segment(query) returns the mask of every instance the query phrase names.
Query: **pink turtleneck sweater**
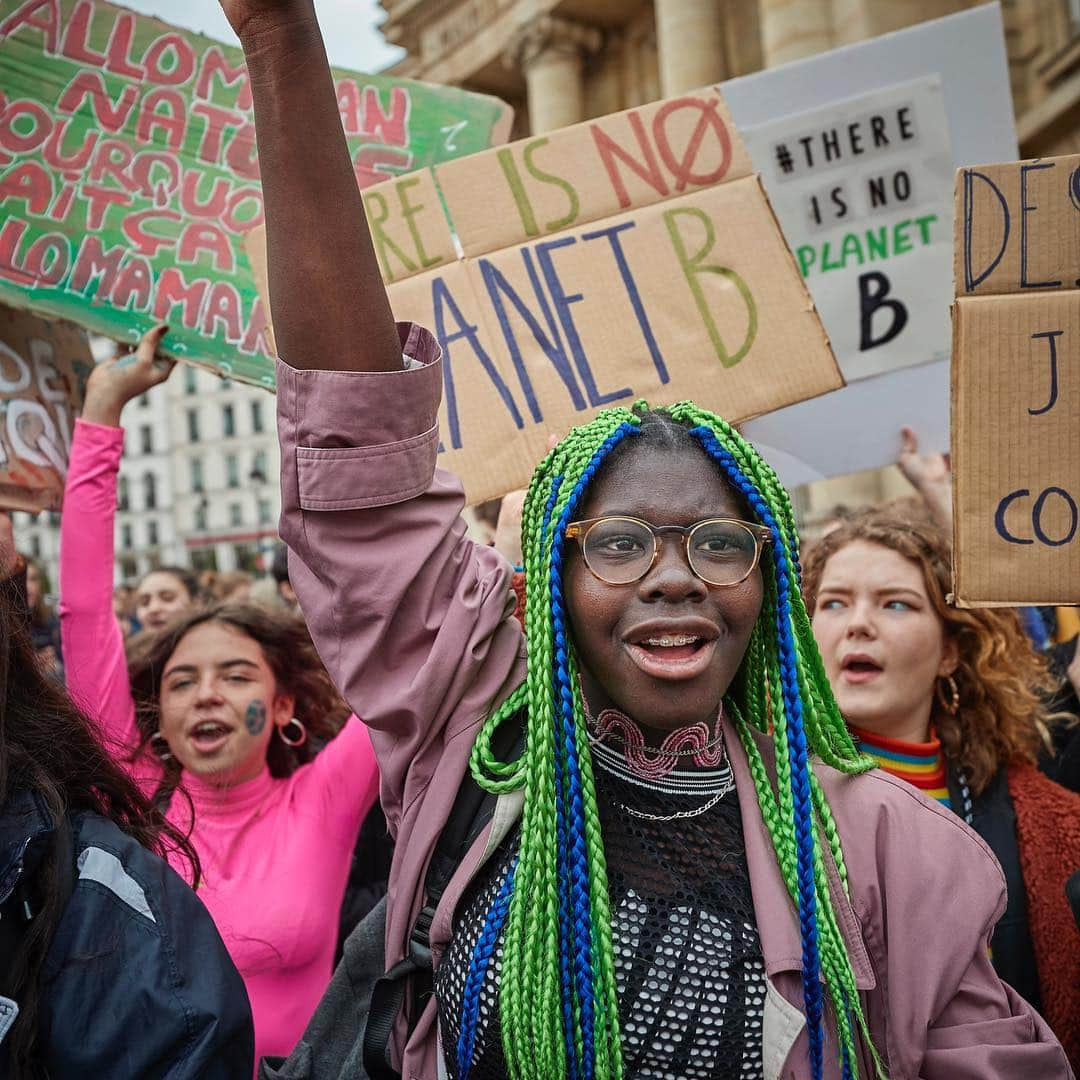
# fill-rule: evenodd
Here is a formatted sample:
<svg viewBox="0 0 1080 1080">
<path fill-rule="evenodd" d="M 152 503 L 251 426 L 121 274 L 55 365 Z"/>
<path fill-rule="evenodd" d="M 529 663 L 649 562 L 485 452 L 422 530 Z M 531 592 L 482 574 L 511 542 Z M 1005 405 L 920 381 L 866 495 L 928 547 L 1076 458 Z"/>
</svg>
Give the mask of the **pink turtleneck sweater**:
<svg viewBox="0 0 1080 1080">
<path fill-rule="evenodd" d="M 338 736 L 311 762 L 286 779 L 274 779 L 266 769 L 255 779 L 228 789 L 215 788 L 186 773 L 182 785 L 192 804 L 178 791 L 167 810 L 168 820 L 190 834 L 203 866 L 199 892 L 245 982 L 254 1016 L 256 1057 L 289 1053 L 302 1033 L 331 977 L 341 903 L 359 826 L 378 795 L 378 772 L 368 730 L 353 716 Z M 62 519 L 60 573 L 62 642 L 69 690 L 90 716 L 96 718 L 106 739 L 147 795 L 152 795 L 160 778 L 160 765 L 152 755 L 144 754 L 131 766 L 125 760 L 139 743 L 121 632 L 113 612 L 113 536 L 118 469 L 123 445 L 123 430 L 78 421 L 73 439 Z M 190 881 L 190 869 L 180 857 L 171 858 L 174 868 Z"/>
</svg>

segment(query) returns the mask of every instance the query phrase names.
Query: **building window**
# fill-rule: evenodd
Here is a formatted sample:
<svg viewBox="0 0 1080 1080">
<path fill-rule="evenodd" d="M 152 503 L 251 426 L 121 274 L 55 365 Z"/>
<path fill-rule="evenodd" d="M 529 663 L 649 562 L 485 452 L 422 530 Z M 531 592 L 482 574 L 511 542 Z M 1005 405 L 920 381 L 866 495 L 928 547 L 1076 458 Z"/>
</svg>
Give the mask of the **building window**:
<svg viewBox="0 0 1080 1080">
<path fill-rule="evenodd" d="M 203 532 L 207 531 L 208 526 L 207 519 L 207 502 L 204 500 L 195 507 L 194 514 L 194 531 Z"/>
<path fill-rule="evenodd" d="M 239 544 L 233 546 L 234 560 L 237 569 L 252 573 L 257 572 L 259 555 L 256 546 L 249 544 Z"/>
<path fill-rule="evenodd" d="M 259 525 L 266 525 L 271 523 L 273 512 L 271 503 L 269 499 L 260 498 L 257 505 L 258 521 Z"/>
<path fill-rule="evenodd" d="M 252 462 L 251 477 L 252 481 L 258 483 L 266 483 L 268 479 L 268 472 L 267 455 L 265 451 L 258 451 L 253 456 Z"/>
<path fill-rule="evenodd" d="M 40 537 L 36 535 L 32 535 L 30 538 L 30 546 L 31 556 L 35 559 L 41 559 L 42 549 Z"/>
<path fill-rule="evenodd" d="M 235 435 L 235 421 L 234 408 L 232 404 L 223 405 L 222 413 L 223 437 L 231 437 Z"/>
<path fill-rule="evenodd" d="M 237 455 L 228 453 L 225 457 L 227 487 L 234 489 L 240 487 L 239 462 Z"/>
<path fill-rule="evenodd" d="M 199 493 L 203 492 L 204 488 L 203 467 L 202 458 L 194 457 L 189 460 L 190 478 L 190 484 L 192 492 Z"/>
<path fill-rule="evenodd" d="M 130 581 L 138 577 L 138 570 L 137 563 L 134 557 L 129 555 L 122 557 L 118 560 L 120 569 L 120 575 L 123 580 Z"/>
<path fill-rule="evenodd" d="M 143 507 L 147 510 L 152 510 L 157 508 L 156 477 L 151 473 L 146 473 L 143 478 Z"/>
<path fill-rule="evenodd" d="M 188 409 L 187 415 L 188 441 L 194 443 L 200 440 L 198 411 L 195 409 Z"/>
<path fill-rule="evenodd" d="M 197 389 L 196 380 L 196 369 L 189 365 L 184 365 L 184 385 L 185 393 L 189 395 L 195 394 Z"/>
<path fill-rule="evenodd" d="M 147 524 L 147 544 L 151 547 L 155 547 L 159 545 L 159 538 L 158 525 L 156 521 L 151 520 Z"/>
<path fill-rule="evenodd" d="M 149 406 L 149 398 L 148 393 L 143 393 L 138 400 L 138 404 L 140 408 L 145 408 Z"/>
<path fill-rule="evenodd" d="M 121 475 L 118 480 L 118 509 L 126 512 L 129 508 L 129 487 L 128 480 L 126 476 Z"/>
<path fill-rule="evenodd" d="M 236 502 L 229 504 L 230 527 L 240 527 L 243 523 L 242 506 Z"/>
<path fill-rule="evenodd" d="M 251 415 L 252 431 L 257 434 L 263 432 L 264 428 L 262 401 L 253 399 L 250 403 Z"/>
<path fill-rule="evenodd" d="M 144 455 L 153 453 L 152 428 L 148 425 L 142 425 L 140 429 L 140 437 L 141 451 Z"/>
<path fill-rule="evenodd" d="M 132 526 L 126 523 L 121 526 L 121 547 L 125 550 L 131 550 L 133 546 L 133 539 Z"/>
</svg>

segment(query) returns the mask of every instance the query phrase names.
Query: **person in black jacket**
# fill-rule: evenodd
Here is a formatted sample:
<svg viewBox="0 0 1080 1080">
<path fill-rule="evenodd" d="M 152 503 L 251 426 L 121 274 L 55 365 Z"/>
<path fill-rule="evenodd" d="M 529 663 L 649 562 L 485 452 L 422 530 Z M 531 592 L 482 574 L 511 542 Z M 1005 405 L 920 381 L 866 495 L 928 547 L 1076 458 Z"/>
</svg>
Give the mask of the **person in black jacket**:
<svg viewBox="0 0 1080 1080">
<path fill-rule="evenodd" d="M 186 839 L 172 829 L 98 744 L 89 721 L 37 663 L 28 632 L 22 567 L 15 560 L 9 517 L 0 516 L 0 1076 L 21 1080 L 42 1077 L 172 1078 L 246 1078 L 254 1071 L 254 1042 L 251 1013 L 243 984 L 206 909 L 161 856 L 173 844 L 197 861 Z"/>
</svg>

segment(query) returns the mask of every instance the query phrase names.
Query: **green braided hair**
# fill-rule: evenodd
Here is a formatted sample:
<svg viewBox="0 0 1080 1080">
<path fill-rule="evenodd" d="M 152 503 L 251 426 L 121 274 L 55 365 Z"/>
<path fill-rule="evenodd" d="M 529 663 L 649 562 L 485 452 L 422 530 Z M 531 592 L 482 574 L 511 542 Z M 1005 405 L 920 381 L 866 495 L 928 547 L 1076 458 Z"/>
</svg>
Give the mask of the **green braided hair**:
<svg viewBox="0 0 1080 1080">
<path fill-rule="evenodd" d="M 869 1035 L 852 968 L 833 905 L 823 845 L 827 845 L 844 891 L 849 885 L 836 824 L 809 762 L 811 755 L 850 776 L 868 770 L 874 763 L 857 751 L 831 693 L 799 589 L 798 540 L 790 500 L 769 465 L 727 422 L 687 401 L 653 412 L 641 401 L 633 409 L 611 408 L 570 432 L 536 469 L 524 504 L 522 532 L 526 587 L 525 628 L 528 650 L 526 680 L 491 714 L 477 737 L 470 765 L 480 786 L 496 794 L 525 789 L 518 855 L 488 915 L 466 981 L 457 1054 L 459 1076 L 467 1077 L 473 1053 L 480 986 L 500 934 L 504 934 L 499 998 L 500 1024 L 506 1065 L 513 1080 L 558 1077 L 611 1080 L 623 1076 L 607 873 L 578 669 L 561 591 L 565 530 L 606 458 L 621 443 L 641 436 L 643 417 L 665 417 L 695 438 L 774 540 L 762 561 L 763 603 L 744 658 L 724 704 L 747 755 L 762 815 L 799 919 L 803 948 L 803 986 L 813 1077 L 821 1077 L 826 1000 L 836 1026 L 843 1077 L 857 1079 L 856 1027 L 871 1051 L 877 1076 L 886 1075 Z M 499 724 L 523 714 L 527 739 L 522 757 L 510 764 L 496 759 L 490 744 Z M 775 750 L 775 784 L 752 733 L 771 734 Z"/>
</svg>

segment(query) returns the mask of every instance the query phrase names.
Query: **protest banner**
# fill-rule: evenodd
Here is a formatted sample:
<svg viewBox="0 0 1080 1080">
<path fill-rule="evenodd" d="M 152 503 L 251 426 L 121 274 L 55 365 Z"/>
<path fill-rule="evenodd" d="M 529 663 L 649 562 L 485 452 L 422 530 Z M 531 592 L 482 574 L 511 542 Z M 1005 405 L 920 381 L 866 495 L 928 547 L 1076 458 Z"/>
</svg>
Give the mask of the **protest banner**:
<svg viewBox="0 0 1080 1080">
<path fill-rule="evenodd" d="M 816 303 L 847 382 L 948 357 L 949 327 L 947 306 L 941 298 L 949 296 L 952 244 L 950 221 L 954 167 L 939 77 L 929 77 L 896 85 L 747 130 L 744 134 L 756 162 L 769 161 L 769 169 L 763 175 L 772 203 Z"/>
<path fill-rule="evenodd" d="M 29 0 L 0 7 L 0 302 L 73 320 L 97 332 L 133 343 L 158 320 L 171 324 L 162 351 L 256 385 L 273 386 L 273 366 L 266 340 L 266 315 L 253 282 L 241 235 L 263 219 L 249 84 L 241 50 L 99 0 Z M 509 132 L 511 110 L 496 99 L 451 88 L 334 69 L 337 97 L 350 151 L 360 186 L 504 141 Z"/>
<path fill-rule="evenodd" d="M 61 506 L 74 421 L 81 408 L 86 379 L 94 363 L 86 336 L 76 327 L 66 322 L 45 320 L 30 313 L 0 306 L 0 510 L 58 510 Z"/>
<path fill-rule="evenodd" d="M 953 376 L 954 594 L 960 606 L 1080 604 L 1080 461 L 1077 442 L 1080 427 L 1080 155 L 965 168 L 957 173 Z"/>
<path fill-rule="evenodd" d="M 636 108 L 434 167 L 451 223 L 439 222 L 434 188 L 424 176 L 387 182 L 364 193 L 375 246 L 396 317 L 429 326 L 443 346 L 442 463 L 462 477 L 470 502 L 478 502 L 526 484 L 551 432 L 561 433 L 605 405 L 630 405 L 641 396 L 658 405 L 688 397 L 736 422 L 835 388 L 842 382 L 825 333 L 722 97 L 715 88 Z M 247 238 L 257 277 L 264 274 L 265 238 L 261 228 Z"/>
<path fill-rule="evenodd" d="M 804 252 L 808 287 L 819 308 L 848 383 L 844 389 L 775 412 L 750 422 L 741 430 L 759 446 L 789 485 L 891 464 L 900 450 L 900 427 L 913 427 L 925 452 L 946 451 L 949 444 L 949 306 L 951 302 L 952 170 L 959 166 L 1018 157 L 1001 10 L 997 3 L 986 5 L 721 84 L 737 127 L 751 133 L 747 143 L 792 247 L 815 246 L 815 262 Z M 823 229 L 828 200 L 819 198 L 824 223 L 820 235 L 800 221 L 797 232 L 785 216 L 785 184 L 801 191 L 801 180 L 779 182 L 777 148 L 785 130 L 799 137 L 818 133 L 818 149 L 825 153 L 823 134 L 837 127 L 838 138 L 851 135 L 843 125 L 868 116 L 858 101 L 899 104 L 914 81 L 938 81 L 951 154 L 946 204 L 934 211 L 923 210 L 879 221 L 878 226 L 910 219 L 912 224 L 885 238 L 891 258 L 857 265 L 858 250 L 850 240 L 847 267 L 823 272 L 825 241 L 830 241 L 829 263 L 836 263 L 847 230 Z M 937 154 L 925 157 L 925 139 L 916 153 L 898 152 L 896 161 L 911 165 L 912 198 L 938 186 L 945 135 L 935 110 L 929 111 Z M 870 272 L 886 274 L 890 283 L 887 295 L 879 278 L 867 277 L 863 283 L 869 297 L 885 303 L 873 312 L 868 330 L 875 340 L 892 328 L 890 299 L 903 305 L 907 318 L 900 334 L 890 342 L 859 352 L 864 310 L 860 305 L 859 277 Z M 792 116 L 794 102 L 798 110 L 813 110 L 819 122 L 805 130 Z M 760 125 L 775 125 L 780 138 L 761 141 L 754 136 Z M 925 247 L 919 217 L 936 212 L 940 220 L 925 224 L 931 244 Z M 887 357 L 888 369 L 872 375 L 877 359 Z M 846 292 L 839 314 L 832 291 Z M 862 253 L 866 260 L 872 242 L 863 236 Z M 822 178 L 825 196 L 834 185 Z M 835 162 L 840 173 L 847 162 Z"/>
</svg>

